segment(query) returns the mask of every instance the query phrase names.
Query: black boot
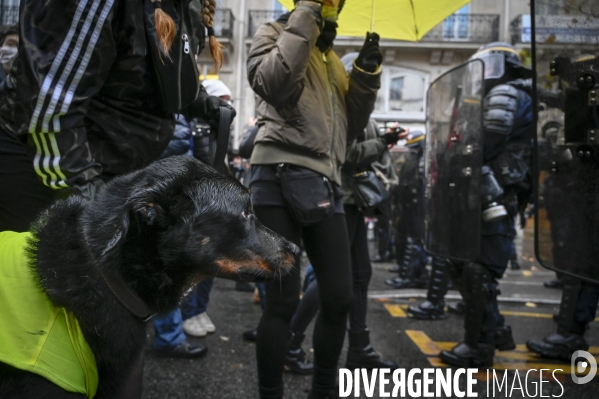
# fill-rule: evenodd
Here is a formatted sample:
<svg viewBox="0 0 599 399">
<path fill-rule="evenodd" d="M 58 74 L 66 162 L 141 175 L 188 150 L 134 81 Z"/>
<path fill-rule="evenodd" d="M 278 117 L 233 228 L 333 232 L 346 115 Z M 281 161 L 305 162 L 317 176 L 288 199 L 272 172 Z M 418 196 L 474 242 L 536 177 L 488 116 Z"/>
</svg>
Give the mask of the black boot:
<svg viewBox="0 0 599 399">
<path fill-rule="evenodd" d="M 463 301 L 461 301 L 454 303 L 450 304 L 447 306 L 449 314 L 450 313 L 452 313 L 458 315 L 464 315 L 465 311 L 465 306 Z"/>
<path fill-rule="evenodd" d="M 306 361 L 306 355 L 301 346 L 301 345 L 306 335 L 299 333 L 291 333 L 291 336 L 285 358 L 284 366 L 286 371 L 292 372 L 296 374 L 305 375 L 313 374 L 313 364 Z"/>
<path fill-rule="evenodd" d="M 417 306 L 410 305 L 407 311 L 408 316 L 416 319 L 423 320 L 441 320 L 445 318 L 444 305 L 443 301 L 435 303 L 428 300 L 426 300 Z"/>
<path fill-rule="evenodd" d="M 554 279 L 543 283 L 544 287 L 548 288 L 559 289 L 563 288 L 563 283 L 562 281 L 558 279 Z"/>
<path fill-rule="evenodd" d="M 441 351 L 440 358 L 446 363 L 458 367 L 489 367 L 493 366 L 494 344 L 482 343 L 483 340 L 492 340 L 492 337 L 488 337 L 490 330 L 483 324 L 489 308 L 489 297 L 493 280 L 488 270 L 483 266 L 476 263 L 470 263 L 464 267 L 462 284 L 464 299 L 466 306 L 464 325 L 465 330 L 464 341 L 460 343 L 450 351 Z"/>
<path fill-rule="evenodd" d="M 427 280 L 423 275 L 422 268 L 426 274 L 426 269 L 422 267 L 421 262 L 418 243 L 415 239 L 408 237 L 406 240 L 406 244 L 404 252 L 404 256 L 400 264 L 400 278 L 389 279 L 385 281 L 385 283 L 397 289 L 416 288 L 423 288 L 426 286 Z M 403 273 L 405 277 L 401 276 Z"/>
<path fill-rule="evenodd" d="M 503 325 L 505 326 L 496 327 L 493 332 L 494 338 L 494 343 L 495 349 L 503 351 L 512 350 L 516 348 L 516 345 L 513 339 L 511 327 Z"/>
<path fill-rule="evenodd" d="M 568 276 L 563 276 L 561 280 L 563 283 L 563 289 L 559 312 L 556 318 L 557 326 L 557 333 L 547 336 L 542 341 L 534 340 L 528 340 L 527 345 L 528 349 L 545 357 L 549 358 L 558 359 L 569 362 L 572 354 L 577 350 L 588 350 L 588 345 L 581 334 L 584 334 L 584 328 L 580 331 L 573 331 L 573 325 L 574 315 L 576 308 L 582 285 L 580 280 L 576 278 Z"/>
<path fill-rule="evenodd" d="M 538 354 L 545 358 L 558 359 L 570 363 L 573 352 L 580 350 L 587 351 L 589 347 L 583 336 L 571 333 L 566 335 L 562 335 L 557 332 L 546 337 L 542 340 L 529 340 L 526 345 L 529 350 Z"/>
<path fill-rule="evenodd" d="M 439 356 L 443 362 L 456 367 L 466 368 L 477 367 L 493 367 L 493 362 L 494 350 L 493 346 L 486 344 L 478 344 L 475 346 L 471 346 L 464 342 L 461 342 L 450 351 L 442 351 Z"/>
<path fill-rule="evenodd" d="M 447 272 L 448 263 L 443 258 L 433 257 L 432 267 L 427 295 L 427 300 L 417 306 L 410 306 L 407 312 L 410 317 L 423 320 L 439 320 L 445 318 L 444 305 L 444 297 L 447 292 L 449 278 Z"/>
<path fill-rule="evenodd" d="M 392 361 L 383 360 L 370 344 L 369 337 L 369 329 L 356 331 L 348 330 L 349 344 L 346 366 L 349 369 L 364 368 L 368 369 L 379 368 L 387 368 L 394 370 L 398 368 L 398 365 Z"/>
</svg>

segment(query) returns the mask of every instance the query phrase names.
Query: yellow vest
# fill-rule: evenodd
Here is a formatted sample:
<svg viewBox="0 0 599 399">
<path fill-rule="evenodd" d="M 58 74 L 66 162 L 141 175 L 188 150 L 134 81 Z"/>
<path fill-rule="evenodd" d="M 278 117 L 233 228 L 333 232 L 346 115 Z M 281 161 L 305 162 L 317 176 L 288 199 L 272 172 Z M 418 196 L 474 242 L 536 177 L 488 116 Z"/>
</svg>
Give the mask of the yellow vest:
<svg viewBox="0 0 599 399">
<path fill-rule="evenodd" d="M 84 337 L 75 315 L 65 308 L 55 306 L 37 284 L 37 277 L 28 265 L 28 260 L 24 251 L 27 239 L 31 237 L 31 233 L 0 232 L 0 361 L 17 368 L 40 375 L 67 391 L 86 394 L 88 398 L 93 398 L 98 388 L 98 374 L 94 355 Z"/>
</svg>

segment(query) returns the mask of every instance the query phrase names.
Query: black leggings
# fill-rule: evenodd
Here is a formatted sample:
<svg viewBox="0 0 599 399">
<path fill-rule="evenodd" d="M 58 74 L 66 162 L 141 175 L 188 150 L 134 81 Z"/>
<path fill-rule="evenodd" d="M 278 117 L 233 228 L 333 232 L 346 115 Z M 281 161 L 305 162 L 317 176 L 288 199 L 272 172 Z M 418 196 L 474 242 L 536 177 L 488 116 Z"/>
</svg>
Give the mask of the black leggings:
<svg viewBox="0 0 599 399">
<path fill-rule="evenodd" d="M 313 385 L 314 389 L 334 388 L 335 384 L 336 370 L 344 339 L 346 322 L 352 296 L 349 245 L 344 214 L 336 214 L 331 218 L 311 226 L 302 228 L 291 217 L 285 207 L 269 206 L 255 206 L 255 212 L 259 220 L 267 227 L 299 246 L 302 239 L 309 258 L 312 263 L 319 285 L 321 301 L 321 310 L 315 324 L 313 339 L 315 371 Z M 282 387 L 283 364 L 289 337 L 289 325 L 299 302 L 300 288 L 299 255 L 293 270 L 280 280 L 266 284 L 266 305 L 259 326 L 256 346 L 259 382 L 263 389 Z"/>
<path fill-rule="evenodd" d="M 366 226 L 364 222 L 364 215 L 353 205 L 344 205 L 349 236 L 352 270 L 353 298 L 349 314 L 349 325 L 351 330 L 366 330 L 367 300 L 368 287 L 372 274 L 372 266 L 369 258 Z M 318 288 L 318 280 L 315 280 L 306 290 L 291 322 L 290 329 L 292 333 L 304 333 L 310 323 L 320 307 L 320 297 Z"/>
</svg>

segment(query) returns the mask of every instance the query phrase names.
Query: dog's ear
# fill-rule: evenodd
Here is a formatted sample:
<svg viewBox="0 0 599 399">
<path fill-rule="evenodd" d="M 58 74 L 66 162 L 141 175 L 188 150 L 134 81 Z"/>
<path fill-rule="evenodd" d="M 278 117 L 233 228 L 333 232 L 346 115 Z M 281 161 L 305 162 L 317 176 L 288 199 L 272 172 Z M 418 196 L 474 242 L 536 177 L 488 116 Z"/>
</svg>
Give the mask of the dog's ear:
<svg viewBox="0 0 599 399">
<path fill-rule="evenodd" d="M 132 207 L 132 211 L 137 218 L 147 225 L 161 224 L 166 218 L 166 213 L 162 207 L 158 203 L 150 201 L 144 201 L 135 202 Z"/>
</svg>

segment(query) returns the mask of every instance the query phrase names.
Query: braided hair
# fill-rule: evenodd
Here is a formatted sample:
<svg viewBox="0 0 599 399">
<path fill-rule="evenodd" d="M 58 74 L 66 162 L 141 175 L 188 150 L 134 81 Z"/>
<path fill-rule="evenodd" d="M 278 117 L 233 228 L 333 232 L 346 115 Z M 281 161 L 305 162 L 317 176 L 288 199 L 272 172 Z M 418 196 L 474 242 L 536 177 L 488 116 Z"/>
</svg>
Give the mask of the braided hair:
<svg viewBox="0 0 599 399">
<path fill-rule="evenodd" d="M 222 45 L 218 41 L 216 38 L 213 27 L 214 25 L 214 19 L 216 8 L 216 0 L 205 0 L 203 10 L 203 23 L 207 30 L 209 38 L 209 44 L 211 55 L 215 63 L 215 69 L 218 71 L 222 65 L 223 61 Z"/>
<path fill-rule="evenodd" d="M 176 25 L 172 19 L 162 8 L 162 0 L 151 0 L 154 7 L 154 12 L 155 24 L 159 45 L 164 54 L 168 56 L 168 55 L 176 34 Z"/>
</svg>

